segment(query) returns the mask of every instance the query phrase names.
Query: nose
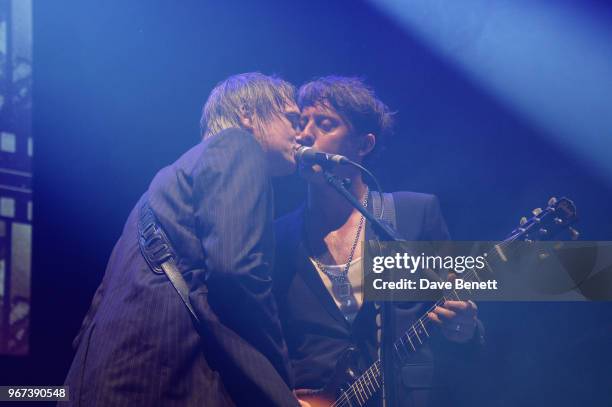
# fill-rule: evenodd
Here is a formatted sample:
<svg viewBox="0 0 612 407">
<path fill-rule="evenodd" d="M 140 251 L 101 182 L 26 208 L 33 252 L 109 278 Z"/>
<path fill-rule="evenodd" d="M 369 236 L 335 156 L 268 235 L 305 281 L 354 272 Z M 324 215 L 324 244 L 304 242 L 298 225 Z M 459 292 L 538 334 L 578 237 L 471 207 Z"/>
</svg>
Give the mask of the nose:
<svg viewBox="0 0 612 407">
<path fill-rule="evenodd" d="M 315 140 L 311 130 L 311 123 L 307 123 L 305 127 L 299 131 L 299 132 L 296 139 L 297 143 L 309 147 L 313 145 Z"/>
</svg>

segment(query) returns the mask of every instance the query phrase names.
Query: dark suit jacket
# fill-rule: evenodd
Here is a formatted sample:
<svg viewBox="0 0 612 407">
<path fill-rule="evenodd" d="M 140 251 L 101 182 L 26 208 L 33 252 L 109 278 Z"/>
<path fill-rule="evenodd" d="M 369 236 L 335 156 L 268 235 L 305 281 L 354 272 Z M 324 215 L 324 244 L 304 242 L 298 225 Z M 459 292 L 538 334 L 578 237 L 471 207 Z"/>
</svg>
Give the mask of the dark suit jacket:
<svg viewBox="0 0 612 407">
<path fill-rule="evenodd" d="M 308 258 L 309 254 L 303 243 L 303 229 L 304 207 L 276 221 L 277 244 L 274 277 L 274 287 L 295 376 L 295 388 L 318 389 L 324 387 L 330 380 L 334 373 L 337 362 L 348 347 L 356 347 L 362 355 L 361 368 L 366 368 L 378 358 L 376 354 L 375 319 L 376 313 L 372 303 L 364 303 L 352 324 L 348 323 L 334 302 Z M 446 378 L 439 377 L 452 361 L 452 356 L 466 353 L 462 346 L 450 343 L 433 334 L 431 339 L 414 354 L 408 364 L 397 374 L 401 376 L 402 405 L 418 406 L 439 405 L 437 400 L 447 396 L 447 388 L 432 389 L 446 382 Z M 431 195 L 408 192 L 395 192 L 394 197 L 396 209 L 397 229 L 405 240 L 447 240 L 449 235 L 436 198 Z M 430 304 L 418 303 L 404 303 L 396 309 L 398 335 L 402 333 L 427 310 Z M 369 225 L 366 229 L 366 239 L 374 239 Z"/>
<path fill-rule="evenodd" d="M 252 404 L 294 406 L 296 401 L 289 389 L 291 382 L 287 353 L 272 292 L 270 275 L 273 262 L 273 206 L 271 186 L 262 149 L 251 135 L 241 130 L 230 129 L 204 141 L 187 152 L 177 161 L 157 174 L 146 193 L 130 215 L 110 258 L 103 281 L 97 291 L 80 333 L 76 340 L 77 352 L 66 381 L 70 388 L 72 404 L 86 406 L 220 406 Z M 137 222 L 140 205 L 145 198 L 178 254 L 178 268 L 188 283 L 191 301 L 202 324 L 198 331 L 187 310 L 165 275 L 153 274 L 139 250 Z"/>
</svg>

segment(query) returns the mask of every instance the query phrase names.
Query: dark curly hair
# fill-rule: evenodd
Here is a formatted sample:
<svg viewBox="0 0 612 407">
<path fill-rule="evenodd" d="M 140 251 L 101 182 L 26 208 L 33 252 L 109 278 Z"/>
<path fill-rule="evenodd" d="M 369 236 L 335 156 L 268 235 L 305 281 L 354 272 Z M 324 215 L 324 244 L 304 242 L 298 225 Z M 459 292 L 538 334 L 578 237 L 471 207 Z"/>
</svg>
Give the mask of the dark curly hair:
<svg viewBox="0 0 612 407">
<path fill-rule="evenodd" d="M 297 100 L 300 109 L 318 104 L 321 104 L 336 111 L 346 122 L 354 133 L 358 135 L 372 133 L 378 138 L 375 148 L 367 158 L 368 161 L 379 156 L 384 146 L 385 139 L 392 134 L 394 114 L 383 102 L 376 97 L 374 90 L 365 84 L 363 79 L 356 77 L 326 76 L 314 80 L 303 85 L 299 88 Z"/>
</svg>

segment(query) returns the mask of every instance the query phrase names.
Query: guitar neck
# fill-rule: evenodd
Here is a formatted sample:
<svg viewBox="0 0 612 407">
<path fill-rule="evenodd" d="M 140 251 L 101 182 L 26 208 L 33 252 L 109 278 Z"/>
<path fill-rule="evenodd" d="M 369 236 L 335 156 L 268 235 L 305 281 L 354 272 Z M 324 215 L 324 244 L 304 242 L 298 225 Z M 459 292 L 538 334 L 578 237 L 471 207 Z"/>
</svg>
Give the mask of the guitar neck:
<svg viewBox="0 0 612 407">
<path fill-rule="evenodd" d="M 544 210 L 539 209 L 534 210 L 532 218 L 522 220 L 519 227 L 512 231 L 509 237 L 492 247 L 485 257 L 485 262 L 489 272 L 493 272 L 492 262 L 498 260 L 505 262 L 512 248 L 512 243 L 523 240 L 528 241 L 551 239 L 560 232 L 569 229 L 572 239 L 576 239 L 579 233 L 570 226 L 576 221 L 576 208 L 573 202 L 566 198 L 557 199 L 552 197 Z M 408 361 L 411 354 L 417 350 L 430 335 L 430 327 L 432 323 L 427 315 L 437 306 L 441 306 L 447 300 L 462 300 L 455 290 L 450 290 L 429 309 L 406 331 L 393 343 L 396 358 L 403 364 Z M 382 369 L 382 361 L 378 359 L 355 381 L 340 396 L 332 406 L 364 406 L 371 397 L 380 389 L 383 382 Z M 465 281 L 482 281 L 475 269 L 470 269 L 461 276 Z"/>
<path fill-rule="evenodd" d="M 408 361 L 411 354 L 416 351 L 419 346 L 423 344 L 425 339 L 429 338 L 431 321 L 427 315 L 438 306 L 442 306 L 444 302 L 449 300 L 460 301 L 466 300 L 468 298 L 461 298 L 455 289 L 450 289 L 437 301 L 414 323 L 394 343 L 395 356 L 402 364 Z M 491 262 L 498 261 L 506 261 L 506 257 L 511 244 L 516 240 L 515 236 L 511 236 L 502 242 L 495 245 L 484 255 L 486 268 L 489 272 L 493 272 L 494 267 Z M 478 282 L 482 281 L 476 269 L 472 268 L 463 273 L 461 278 L 469 282 Z M 466 288 L 467 293 L 472 292 Z"/>
<path fill-rule="evenodd" d="M 346 389 L 336 401 L 335 406 L 364 406 L 367 402 L 381 387 L 383 382 L 382 369 L 382 361 L 378 359 L 356 380 Z M 416 351 L 419 346 L 423 344 L 430 335 L 430 326 L 431 322 L 426 314 L 431 311 L 436 306 L 442 305 L 446 298 L 441 298 L 405 332 L 399 339 L 394 342 L 394 349 L 396 358 L 398 358 L 402 364 L 406 362 L 410 354 Z"/>
</svg>

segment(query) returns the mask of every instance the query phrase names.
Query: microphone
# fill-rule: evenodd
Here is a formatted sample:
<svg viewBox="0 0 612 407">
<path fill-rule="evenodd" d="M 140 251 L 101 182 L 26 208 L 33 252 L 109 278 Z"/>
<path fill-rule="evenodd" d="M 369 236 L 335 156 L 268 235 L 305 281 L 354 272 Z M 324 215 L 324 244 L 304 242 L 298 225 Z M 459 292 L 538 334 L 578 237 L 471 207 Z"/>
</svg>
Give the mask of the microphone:
<svg viewBox="0 0 612 407">
<path fill-rule="evenodd" d="M 341 155 L 322 152 L 318 151 L 311 147 L 304 146 L 300 146 L 294 149 L 294 155 L 297 162 L 304 165 L 313 165 L 318 164 L 324 167 L 332 167 L 338 165 L 350 164 L 352 162 L 346 157 Z"/>
</svg>

